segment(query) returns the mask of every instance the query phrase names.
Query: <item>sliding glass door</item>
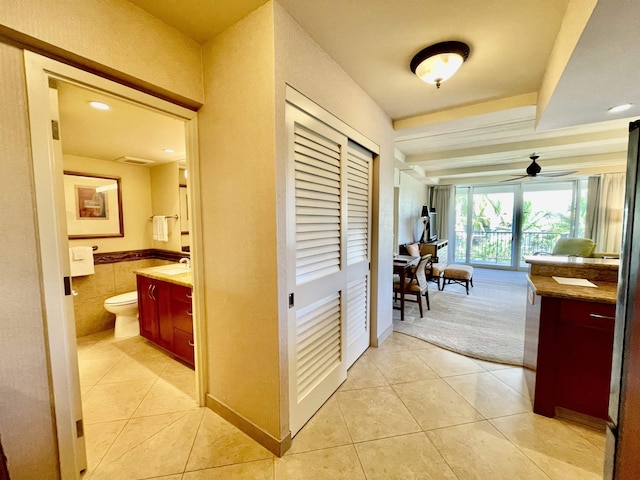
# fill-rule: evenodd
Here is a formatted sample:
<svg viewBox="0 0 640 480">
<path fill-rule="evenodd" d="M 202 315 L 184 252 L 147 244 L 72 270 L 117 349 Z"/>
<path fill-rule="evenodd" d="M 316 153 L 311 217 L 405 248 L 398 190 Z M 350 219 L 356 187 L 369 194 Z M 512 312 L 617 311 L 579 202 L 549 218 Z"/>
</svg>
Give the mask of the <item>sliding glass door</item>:
<svg viewBox="0 0 640 480">
<path fill-rule="evenodd" d="M 574 182 L 560 182 L 551 184 L 528 184 L 523 186 L 522 231 L 520 252 L 520 265 L 525 266 L 524 257 L 539 252 L 551 252 L 557 240 L 562 237 L 572 236 L 574 221 L 575 201 Z"/>
<path fill-rule="evenodd" d="M 464 238 L 464 250 L 456 248 L 456 262 L 464 258 L 464 263 L 480 264 L 498 266 L 508 266 L 512 265 L 515 186 L 511 185 L 501 186 L 475 187 L 466 191 L 466 196 L 459 195 L 460 223 L 456 222 L 456 237 Z"/>
<path fill-rule="evenodd" d="M 558 238 L 581 235 L 584 222 L 584 206 L 586 195 L 586 182 L 575 181 L 531 183 L 456 188 L 456 231 L 453 257 L 456 262 L 501 268 L 525 268 L 524 257 L 539 252 L 551 252 Z"/>
</svg>

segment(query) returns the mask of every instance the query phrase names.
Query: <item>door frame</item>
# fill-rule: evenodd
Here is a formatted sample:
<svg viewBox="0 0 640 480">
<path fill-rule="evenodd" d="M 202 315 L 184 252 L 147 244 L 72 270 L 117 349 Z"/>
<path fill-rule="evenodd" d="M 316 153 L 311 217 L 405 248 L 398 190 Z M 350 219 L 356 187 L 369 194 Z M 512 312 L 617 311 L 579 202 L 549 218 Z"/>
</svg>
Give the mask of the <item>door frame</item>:
<svg viewBox="0 0 640 480">
<path fill-rule="evenodd" d="M 69 295 L 65 295 L 65 276 L 70 278 L 67 236 L 61 165 L 56 165 L 53 148 L 49 92 L 49 78 L 57 79 L 116 96 L 140 105 L 167 113 L 185 121 L 186 149 L 187 165 L 190 171 L 190 207 L 193 214 L 191 220 L 191 256 L 196 260 L 192 262 L 196 389 L 196 402 L 201 406 L 205 404 L 206 382 L 206 341 L 204 317 L 199 313 L 204 311 L 201 222 L 200 187 L 197 129 L 197 113 L 169 102 L 82 70 L 25 50 L 24 55 L 32 156 L 33 178 L 35 193 L 38 250 L 42 276 L 42 285 L 49 365 L 61 476 L 62 480 L 80 478 L 76 466 L 76 459 L 79 454 L 77 440 L 82 429 L 82 417 L 73 303 Z"/>
</svg>

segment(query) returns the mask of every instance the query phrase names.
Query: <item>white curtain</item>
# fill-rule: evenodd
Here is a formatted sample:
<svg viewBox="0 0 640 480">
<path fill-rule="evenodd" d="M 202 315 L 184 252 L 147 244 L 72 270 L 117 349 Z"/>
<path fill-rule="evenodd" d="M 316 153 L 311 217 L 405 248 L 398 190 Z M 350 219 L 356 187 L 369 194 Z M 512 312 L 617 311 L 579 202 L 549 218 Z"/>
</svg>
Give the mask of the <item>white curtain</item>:
<svg viewBox="0 0 640 480">
<path fill-rule="evenodd" d="M 588 176 L 587 195 L 587 201 L 585 217 L 585 238 L 595 239 L 596 233 L 596 226 L 597 210 L 599 205 L 600 189 L 600 176 Z"/>
<path fill-rule="evenodd" d="M 454 233 L 453 229 L 454 223 L 455 186 L 451 185 L 433 186 L 432 195 L 432 204 L 437 214 L 437 229 L 440 239 L 449 239 L 449 245 L 447 262 L 450 263 L 453 257 L 453 243 Z"/>
<path fill-rule="evenodd" d="M 596 243 L 596 251 L 601 252 L 619 253 L 621 249 L 622 235 L 622 226 L 625 192 L 625 173 L 616 173 L 614 174 L 602 174 L 600 182 L 598 204 L 595 211 L 594 232 L 593 239 Z"/>
</svg>

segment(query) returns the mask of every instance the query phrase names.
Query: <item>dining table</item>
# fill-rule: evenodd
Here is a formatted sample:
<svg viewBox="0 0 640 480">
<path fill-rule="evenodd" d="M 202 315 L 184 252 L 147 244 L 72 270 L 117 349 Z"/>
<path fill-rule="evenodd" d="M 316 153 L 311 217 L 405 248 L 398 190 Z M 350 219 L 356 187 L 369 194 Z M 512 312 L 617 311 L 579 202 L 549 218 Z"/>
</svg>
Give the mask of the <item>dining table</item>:
<svg viewBox="0 0 640 480">
<path fill-rule="evenodd" d="M 407 273 L 411 273 L 412 269 L 417 265 L 421 257 L 417 256 L 401 255 L 395 255 L 393 259 L 393 273 L 399 276 L 400 285 L 404 285 L 407 277 Z M 400 291 L 400 320 L 404 322 L 404 308 L 405 298 L 404 287 Z"/>
</svg>

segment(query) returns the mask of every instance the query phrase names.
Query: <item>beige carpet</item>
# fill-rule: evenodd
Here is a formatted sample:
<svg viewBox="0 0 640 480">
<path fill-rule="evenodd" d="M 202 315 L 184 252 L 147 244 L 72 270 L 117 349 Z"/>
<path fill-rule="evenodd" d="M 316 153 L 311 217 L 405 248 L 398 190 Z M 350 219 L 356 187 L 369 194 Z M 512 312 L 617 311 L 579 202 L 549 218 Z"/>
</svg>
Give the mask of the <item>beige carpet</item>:
<svg viewBox="0 0 640 480">
<path fill-rule="evenodd" d="M 526 273 L 476 268 L 474 272 L 474 287 L 470 288 L 470 294 L 466 295 L 464 286 L 455 284 L 447 285 L 444 291 L 438 291 L 435 283 L 429 282 L 429 294 L 431 310 L 426 311 L 426 302 L 423 303 L 425 309 L 424 318 L 420 318 L 418 304 L 414 302 L 405 302 L 405 320 L 400 322 L 400 311 L 394 309 L 394 330 L 398 332 L 419 338 L 456 352 L 480 359 L 522 366 L 523 356 L 526 298 Z"/>
</svg>

